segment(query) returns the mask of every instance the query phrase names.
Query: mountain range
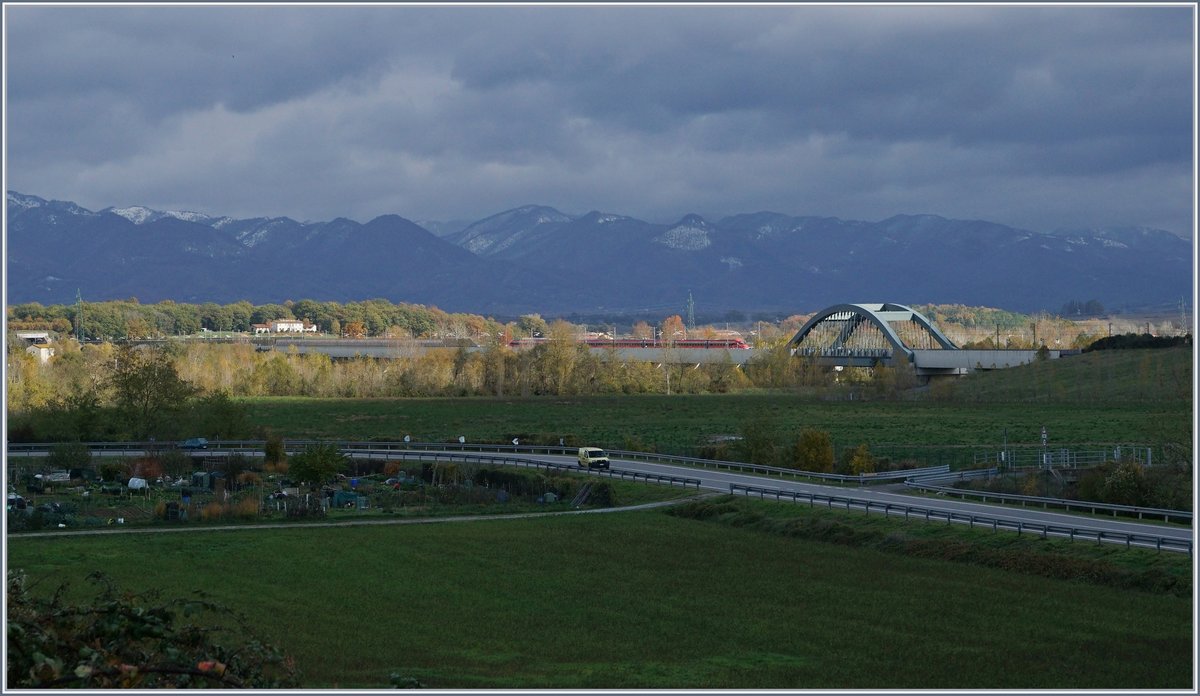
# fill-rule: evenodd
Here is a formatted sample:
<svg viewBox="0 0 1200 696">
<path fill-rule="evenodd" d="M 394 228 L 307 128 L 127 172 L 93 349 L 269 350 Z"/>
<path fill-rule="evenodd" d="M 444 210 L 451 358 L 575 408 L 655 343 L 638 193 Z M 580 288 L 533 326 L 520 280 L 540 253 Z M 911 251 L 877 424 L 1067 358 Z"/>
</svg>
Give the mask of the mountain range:
<svg viewBox="0 0 1200 696">
<path fill-rule="evenodd" d="M 387 214 L 362 224 L 342 217 L 326 222 L 301 222 L 285 217 L 245 219 L 135 207 L 88 210 L 75 204 L 9 191 L 7 195 L 7 287 L 9 303 L 71 303 L 78 292 L 88 301 L 135 298 L 143 302 L 277 302 L 306 299 L 344 302 L 376 298 L 438 306 L 447 310 L 502 315 L 525 313 L 679 313 L 691 295 L 704 313 L 733 310 L 801 313 L 839 302 L 960 303 L 1022 311 L 1055 310 L 1070 300 L 1098 300 L 1111 309 L 1173 304 L 1192 293 L 1193 243 L 1167 231 L 1143 228 L 1084 229 L 1039 233 L 979 220 L 957 220 L 931 215 L 899 215 L 875 222 L 757 212 L 710 221 L 692 213 L 669 225 L 596 211 L 574 216 L 543 205 L 521 206 L 472 223 L 417 222 Z"/>
</svg>

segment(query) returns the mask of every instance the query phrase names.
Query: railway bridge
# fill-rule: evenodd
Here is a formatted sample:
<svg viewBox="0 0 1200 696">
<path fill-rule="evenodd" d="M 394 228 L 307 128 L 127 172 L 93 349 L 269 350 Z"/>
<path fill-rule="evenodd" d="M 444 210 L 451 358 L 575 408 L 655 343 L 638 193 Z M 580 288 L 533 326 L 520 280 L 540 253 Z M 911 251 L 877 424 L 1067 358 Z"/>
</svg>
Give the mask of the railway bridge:
<svg viewBox="0 0 1200 696">
<path fill-rule="evenodd" d="M 1037 350 L 979 350 L 959 348 L 919 312 L 901 304 L 883 303 L 879 304 L 838 304 L 820 311 L 804 324 L 787 344 L 793 356 L 809 358 L 824 366 L 864 367 L 912 365 L 918 376 L 960 375 L 976 369 L 999 369 L 1028 363 L 1037 359 Z M 1062 351 L 1050 350 L 1047 357 L 1055 359 L 1061 356 Z"/>
<path fill-rule="evenodd" d="M 891 303 L 877 304 L 840 304 L 829 307 L 814 315 L 786 344 L 792 355 L 815 360 L 818 364 L 833 367 L 864 367 L 912 365 L 918 376 L 960 375 L 978 369 L 999 369 L 1028 363 L 1037 359 L 1037 350 L 965 350 L 956 346 L 924 316 L 907 306 Z M 412 357 L 433 350 L 483 350 L 474 344 L 433 341 L 397 341 L 385 339 L 326 339 L 275 337 L 256 344 L 259 350 L 276 350 L 323 353 L 337 359 L 359 357 L 391 358 Z M 682 347 L 616 347 L 594 346 L 589 349 L 597 355 L 615 354 L 618 358 L 665 363 L 695 365 L 728 361 L 741 366 L 765 350 Z M 1058 358 L 1064 351 L 1050 350 L 1047 357 Z"/>
</svg>

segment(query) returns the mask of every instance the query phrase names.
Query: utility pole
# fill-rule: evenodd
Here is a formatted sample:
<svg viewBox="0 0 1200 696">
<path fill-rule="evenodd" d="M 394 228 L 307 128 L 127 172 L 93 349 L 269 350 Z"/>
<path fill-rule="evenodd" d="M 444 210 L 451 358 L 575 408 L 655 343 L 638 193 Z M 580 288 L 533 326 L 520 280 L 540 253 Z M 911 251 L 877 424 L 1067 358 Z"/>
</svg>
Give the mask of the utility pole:
<svg viewBox="0 0 1200 696">
<path fill-rule="evenodd" d="M 78 343 L 82 343 L 83 308 L 80 290 L 77 287 L 77 306 L 75 332 L 75 337 Z"/>
<path fill-rule="evenodd" d="M 689 294 L 686 309 L 689 330 L 695 330 L 694 303 L 691 291 L 689 289 Z"/>
</svg>

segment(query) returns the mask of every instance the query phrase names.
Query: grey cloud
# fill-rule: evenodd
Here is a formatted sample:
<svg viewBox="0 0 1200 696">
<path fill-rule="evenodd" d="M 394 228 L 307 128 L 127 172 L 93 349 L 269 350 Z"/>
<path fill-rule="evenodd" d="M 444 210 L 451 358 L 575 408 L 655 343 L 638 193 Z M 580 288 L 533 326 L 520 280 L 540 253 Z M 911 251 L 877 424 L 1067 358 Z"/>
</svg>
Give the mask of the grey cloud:
<svg viewBox="0 0 1200 696">
<path fill-rule="evenodd" d="M 600 209 L 672 221 L 684 212 L 758 210 L 868 218 L 908 211 L 986 218 L 1041 229 L 1070 224 L 1071 213 L 1115 224 L 1146 224 L 1153 218 L 1181 233 L 1191 226 L 1191 198 L 1171 195 L 1190 174 L 1192 123 L 1192 31 L 1189 8 L 1089 7 L 663 7 L 436 7 L 386 6 L 37 7 L 6 8 L 10 185 L 21 191 L 96 205 L 176 202 L 211 213 L 367 218 L 390 211 L 414 218 L 480 217 L 521 203 L 542 203 L 577 212 Z"/>
</svg>

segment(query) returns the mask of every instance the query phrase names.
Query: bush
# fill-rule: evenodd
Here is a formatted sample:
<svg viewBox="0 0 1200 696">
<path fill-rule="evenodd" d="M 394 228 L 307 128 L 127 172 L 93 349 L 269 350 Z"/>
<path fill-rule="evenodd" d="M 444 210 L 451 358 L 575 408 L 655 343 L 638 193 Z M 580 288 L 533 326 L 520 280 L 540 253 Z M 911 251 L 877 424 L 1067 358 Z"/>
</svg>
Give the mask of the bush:
<svg viewBox="0 0 1200 696">
<path fill-rule="evenodd" d="M 610 507 L 615 505 L 615 498 L 612 486 L 607 481 L 601 481 L 594 484 L 589 495 L 588 500 L 589 504 L 601 507 Z"/>
<path fill-rule="evenodd" d="M 794 467 L 804 471 L 827 473 L 832 471 L 835 462 L 833 442 L 830 435 L 827 431 L 804 428 L 792 448 L 792 463 Z"/>
<path fill-rule="evenodd" d="M 741 439 L 738 443 L 738 447 L 742 454 L 744 461 L 754 464 L 769 466 L 775 466 L 778 462 L 778 444 L 779 436 L 771 421 L 765 418 L 758 418 L 742 423 L 741 428 Z"/>
<path fill-rule="evenodd" d="M 254 519 L 258 517 L 260 510 L 260 505 L 258 500 L 252 497 L 247 497 L 234 504 L 232 508 L 232 514 L 237 517 L 243 519 Z"/>
<path fill-rule="evenodd" d="M 1137 334 L 1130 333 L 1121 335 L 1104 337 L 1095 341 L 1081 351 L 1086 353 L 1091 351 L 1104 350 L 1140 349 L 1146 348 L 1153 349 L 1183 346 L 1190 346 L 1192 342 L 1191 335 L 1168 337 L 1156 337 L 1149 334 Z"/>
<path fill-rule="evenodd" d="M 658 452 L 656 443 L 648 442 L 638 435 L 627 435 L 623 437 L 622 449 L 629 451 L 634 451 L 650 453 Z M 574 442 L 579 440 L 574 436 L 570 436 L 569 440 L 563 440 L 566 442 Z"/>
<path fill-rule="evenodd" d="M 876 470 L 875 461 L 866 443 L 863 443 L 849 451 L 848 464 L 849 473 L 853 475 L 860 475 L 868 473 L 872 473 Z"/>
<path fill-rule="evenodd" d="M 268 471 L 276 471 L 285 472 L 286 468 L 282 470 L 279 469 L 280 465 L 285 465 L 287 458 L 284 442 L 282 437 L 274 433 L 270 433 L 266 438 L 264 446 L 264 464 Z"/>
<path fill-rule="evenodd" d="M 295 519 L 306 518 L 322 518 L 326 517 L 326 513 L 319 500 L 314 500 L 311 502 L 289 503 L 286 512 L 286 517 Z"/>
<path fill-rule="evenodd" d="M 103 480 L 112 482 L 114 481 L 123 482 L 128 479 L 129 471 L 128 463 L 122 460 L 109 461 L 107 460 L 101 463 L 99 467 L 100 473 Z"/>
<path fill-rule="evenodd" d="M 1142 466 L 1132 461 L 1122 461 L 1115 468 L 1105 479 L 1100 489 L 1101 501 L 1114 504 L 1135 506 L 1143 504 L 1147 491 L 1146 477 Z"/>
<path fill-rule="evenodd" d="M 264 472 L 269 473 L 287 474 L 289 471 L 289 465 L 286 460 L 274 463 L 264 463 Z"/>
<path fill-rule="evenodd" d="M 7 579 L 7 626 L 6 687 L 23 689 L 60 688 L 82 689 L 117 688 L 247 687 L 279 688 L 296 687 L 299 679 L 293 661 L 275 648 L 256 638 L 244 618 L 209 601 L 201 592 L 196 599 L 161 601 L 151 592 L 141 594 L 119 593 L 107 577 L 95 572 L 87 578 L 102 590 L 80 605 L 65 604 L 65 584 L 47 600 L 30 595 L 24 574 L 10 569 Z M 217 628 L 232 623 L 232 629 Z"/>
</svg>

